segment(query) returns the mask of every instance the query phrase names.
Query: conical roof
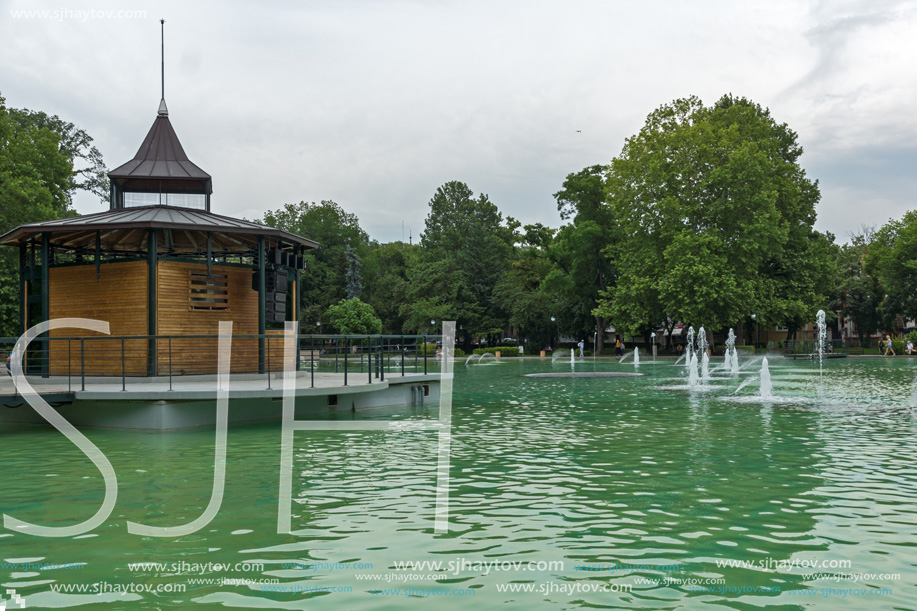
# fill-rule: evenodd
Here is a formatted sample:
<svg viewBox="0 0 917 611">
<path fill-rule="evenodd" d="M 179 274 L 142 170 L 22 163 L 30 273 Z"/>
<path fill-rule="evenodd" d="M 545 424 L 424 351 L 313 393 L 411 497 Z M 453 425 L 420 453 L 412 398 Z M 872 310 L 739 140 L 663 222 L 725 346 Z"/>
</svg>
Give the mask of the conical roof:
<svg viewBox="0 0 917 611">
<path fill-rule="evenodd" d="M 145 180 L 184 180 L 200 182 L 211 180 L 211 176 L 195 164 L 189 160 L 170 122 L 167 111 L 163 112 L 165 105 L 163 100 L 157 117 L 133 159 L 109 172 L 108 177 L 119 182 L 136 179 Z"/>
</svg>

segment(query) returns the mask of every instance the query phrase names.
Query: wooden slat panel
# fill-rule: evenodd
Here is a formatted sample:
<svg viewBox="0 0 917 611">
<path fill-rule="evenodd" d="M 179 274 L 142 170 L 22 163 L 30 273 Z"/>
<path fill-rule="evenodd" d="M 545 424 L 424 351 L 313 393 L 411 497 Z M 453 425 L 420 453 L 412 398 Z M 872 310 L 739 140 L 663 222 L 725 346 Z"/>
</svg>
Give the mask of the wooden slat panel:
<svg viewBox="0 0 917 611">
<path fill-rule="evenodd" d="M 191 309 L 191 272 L 200 273 L 206 270 L 205 264 L 168 261 L 158 264 L 157 296 L 158 335 L 218 335 L 220 321 L 233 321 L 233 335 L 254 335 L 258 333 L 258 293 L 251 289 L 252 271 L 247 268 L 213 265 L 211 269 L 212 273 L 226 276 L 229 309 L 220 311 L 195 310 Z M 172 374 L 216 373 L 217 364 L 217 340 L 194 340 L 172 339 Z M 256 338 L 234 338 L 232 348 L 231 372 L 235 373 L 254 372 L 258 370 L 258 342 Z M 282 341 L 270 341 L 270 370 L 282 371 Z M 161 341 L 157 351 L 159 374 L 167 374 L 169 366 L 167 347 Z"/>
<path fill-rule="evenodd" d="M 95 265 L 58 267 L 49 269 L 50 298 L 50 319 L 69 317 L 89 318 L 109 322 L 111 336 L 147 335 L 148 311 L 147 263 L 139 261 L 105 263 L 100 266 L 100 276 L 97 283 Z M 85 345 L 85 375 L 120 375 L 122 370 L 121 342 L 112 340 L 86 340 Z M 50 371 L 52 375 L 78 375 L 81 370 L 79 342 L 52 341 L 50 347 Z M 143 341 L 126 341 L 124 367 L 127 375 L 146 375 L 147 344 Z M 96 332 L 67 328 L 51 331 L 51 337 L 78 337 L 105 336 Z"/>
</svg>

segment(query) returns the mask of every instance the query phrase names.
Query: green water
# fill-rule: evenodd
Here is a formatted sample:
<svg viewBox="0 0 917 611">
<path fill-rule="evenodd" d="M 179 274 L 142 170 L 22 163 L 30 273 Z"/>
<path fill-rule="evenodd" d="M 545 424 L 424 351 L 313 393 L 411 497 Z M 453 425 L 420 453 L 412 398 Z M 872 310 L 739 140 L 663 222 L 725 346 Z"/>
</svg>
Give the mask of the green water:
<svg viewBox="0 0 917 611">
<path fill-rule="evenodd" d="M 154 433 L 94 430 L 83 431 L 107 454 L 119 477 L 116 511 L 102 527 L 77 539 L 43 539 L 0 528 L 0 563 L 78 563 L 79 568 L 0 567 L 0 585 L 25 597 L 27 608 L 138 609 L 392 609 L 441 607 L 479 609 L 594 608 L 651 609 L 916 609 L 917 601 L 917 413 L 908 408 L 917 368 L 907 359 L 827 361 L 822 376 L 813 362 L 790 362 L 778 357 L 770 360 L 776 401 L 760 403 L 753 382 L 734 400 L 724 400 L 740 382 L 718 379 L 704 393 L 679 390 L 683 368 L 643 363 L 644 378 L 534 379 L 520 374 L 570 370 L 569 362 L 517 362 L 456 368 L 451 451 L 450 533 L 434 534 L 438 434 L 434 431 L 300 431 L 295 437 L 293 535 L 276 535 L 280 447 L 280 423 L 230 427 L 226 491 L 219 516 L 198 533 L 169 540 L 128 535 L 126 521 L 173 527 L 201 515 L 210 497 L 213 461 L 213 430 Z M 41 525 L 71 525 L 93 516 L 103 498 L 102 476 L 60 433 L 45 427 L 0 425 L 0 512 Z M 366 410 L 357 419 L 397 420 L 438 419 L 438 407 Z M 580 363 L 576 370 L 634 371 L 633 365 Z M 395 569 L 395 562 L 442 562 L 442 568 Z M 749 561 L 756 566 L 719 566 L 726 561 Z M 161 591 L 120 593 L 127 586 Z M 165 565 L 131 570 L 133 562 Z M 87 588 L 85 593 L 59 591 L 68 586 Z M 349 411 L 329 418 L 354 419 Z"/>
</svg>

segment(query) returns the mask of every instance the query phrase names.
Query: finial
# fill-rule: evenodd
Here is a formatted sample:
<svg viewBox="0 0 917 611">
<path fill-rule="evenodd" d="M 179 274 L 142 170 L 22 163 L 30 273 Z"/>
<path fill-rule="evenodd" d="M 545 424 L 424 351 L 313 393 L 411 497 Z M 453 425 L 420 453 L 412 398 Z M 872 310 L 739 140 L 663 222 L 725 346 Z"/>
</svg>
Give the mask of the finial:
<svg viewBox="0 0 917 611">
<path fill-rule="evenodd" d="M 164 27 L 165 19 L 160 19 L 161 27 L 161 38 L 162 46 L 161 61 L 162 59 L 161 68 L 161 100 L 157 114 L 161 116 L 168 116 L 168 110 L 164 98 Z"/>
</svg>

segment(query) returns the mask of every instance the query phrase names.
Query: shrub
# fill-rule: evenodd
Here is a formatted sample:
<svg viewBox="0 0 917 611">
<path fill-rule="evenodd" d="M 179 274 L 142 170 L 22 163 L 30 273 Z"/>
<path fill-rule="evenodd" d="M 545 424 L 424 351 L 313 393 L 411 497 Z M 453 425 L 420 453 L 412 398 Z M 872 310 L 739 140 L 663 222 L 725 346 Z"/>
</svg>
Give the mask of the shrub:
<svg viewBox="0 0 917 611">
<path fill-rule="evenodd" d="M 479 348 L 473 349 L 473 354 L 479 355 L 489 353 L 493 354 L 498 351 L 501 352 L 501 356 L 519 356 L 519 351 L 518 346 L 496 346 L 498 347 Z"/>
<path fill-rule="evenodd" d="M 424 355 L 433 356 L 442 348 L 434 344 L 425 344 L 417 346 L 417 350 L 419 355 L 423 356 Z M 455 347 L 453 357 L 462 357 L 466 355 L 462 349 Z"/>
<path fill-rule="evenodd" d="M 894 352 L 898 355 L 906 354 L 905 349 L 906 351 L 906 345 L 904 340 L 894 338 L 896 339 L 892 339 L 892 348 Z M 883 353 L 884 355 L 884 348 Z"/>
</svg>

